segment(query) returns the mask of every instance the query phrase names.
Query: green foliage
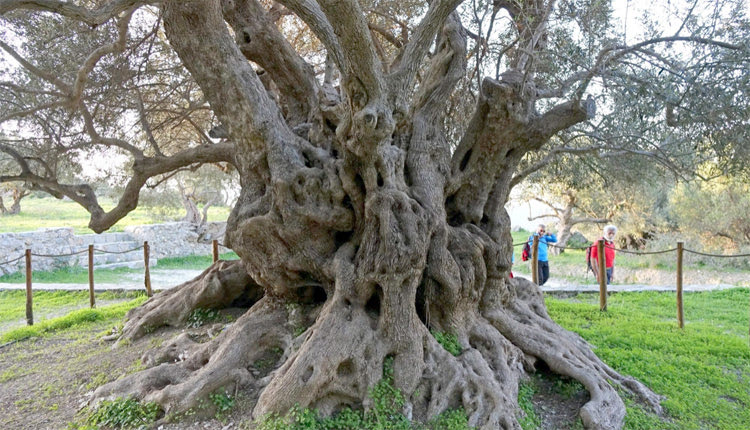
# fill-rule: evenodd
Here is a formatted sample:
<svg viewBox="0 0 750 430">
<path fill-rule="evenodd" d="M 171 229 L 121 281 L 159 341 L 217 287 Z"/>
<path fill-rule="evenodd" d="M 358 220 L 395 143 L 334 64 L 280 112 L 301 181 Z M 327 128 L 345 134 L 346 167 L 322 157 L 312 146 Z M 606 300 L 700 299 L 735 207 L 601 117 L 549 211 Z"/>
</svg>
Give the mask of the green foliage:
<svg viewBox="0 0 750 430">
<path fill-rule="evenodd" d="M 216 321 L 220 319 L 221 315 L 219 311 L 214 309 L 196 308 L 190 315 L 187 322 L 186 326 L 189 328 L 196 328 L 201 326 L 209 322 Z"/>
<path fill-rule="evenodd" d="M 405 400 L 402 393 L 393 385 L 393 357 L 387 357 L 384 362 L 383 371 L 383 377 L 375 386 L 371 388 L 368 394 L 374 404 L 368 414 L 368 422 L 373 429 L 410 429 L 410 421 L 400 412 L 405 404 Z"/>
<path fill-rule="evenodd" d="M 750 404 L 750 393 L 747 389 L 750 379 L 750 352 L 748 348 L 747 319 L 747 303 L 750 298 L 747 289 L 733 289 L 703 293 L 689 293 L 684 295 L 686 326 L 681 331 L 676 324 L 675 298 L 673 294 L 652 292 L 620 293 L 609 297 L 608 312 L 599 312 L 597 296 L 581 294 L 570 301 L 547 298 L 547 307 L 552 318 L 566 328 L 578 333 L 595 346 L 597 355 L 621 373 L 632 376 L 667 398 L 662 402 L 669 419 L 664 421 L 644 410 L 630 399 L 625 398 L 628 409 L 625 425 L 625 429 L 701 429 L 705 428 L 744 429 L 750 421 L 750 411 L 744 405 Z"/>
<path fill-rule="evenodd" d="M 440 414 L 428 423 L 427 428 L 431 430 L 462 430 L 471 429 L 468 424 L 468 418 L 464 412 L 460 410 L 447 410 Z"/>
<path fill-rule="evenodd" d="M 236 399 L 227 392 L 222 390 L 221 392 L 213 393 L 208 396 L 216 408 L 216 416 L 221 419 L 234 407 L 235 401 Z"/>
<path fill-rule="evenodd" d="M 88 417 L 86 423 L 92 425 L 119 428 L 136 428 L 153 423 L 157 418 L 161 411 L 159 406 L 155 403 L 151 402 L 147 403 L 141 403 L 132 398 L 119 398 L 111 401 L 102 401 L 98 406 Z"/>
<path fill-rule="evenodd" d="M 146 301 L 147 297 L 143 296 L 127 302 L 99 308 L 95 309 L 83 309 L 74 311 L 62 317 L 41 321 L 31 326 L 26 326 L 11 330 L 1 335 L 0 336 L 0 343 L 21 340 L 32 337 L 37 337 L 70 327 L 86 325 L 93 322 L 124 317 L 127 311 L 141 304 Z"/>
<path fill-rule="evenodd" d="M 527 383 L 521 383 L 519 386 L 518 400 L 519 406 L 522 412 L 522 416 L 518 419 L 519 423 L 524 430 L 529 430 L 541 428 L 541 419 L 537 414 L 532 403 L 532 399 L 535 393 L 536 389 L 534 385 Z"/>
<path fill-rule="evenodd" d="M 460 355 L 462 349 L 460 344 L 457 338 L 454 334 L 446 332 L 441 332 L 432 330 L 431 333 L 438 343 L 446 350 L 453 355 L 456 356 Z"/>
<path fill-rule="evenodd" d="M 403 395 L 393 384 L 393 357 L 387 357 L 384 363 L 383 377 L 369 392 L 369 396 L 372 401 L 372 407 L 366 412 L 353 410 L 348 408 L 331 417 L 324 418 L 319 416 L 316 411 L 295 406 L 284 416 L 274 415 L 265 417 L 257 423 L 256 430 L 351 430 L 355 429 L 372 430 L 469 430 L 468 419 L 464 411 L 454 410 L 447 410 L 425 424 L 410 421 L 401 411 L 407 401 Z"/>
<path fill-rule="evenodd" d="M 579 392 L 584 389 L 583 385 L 577 381 L 566 377 L 561 376 L 554 379 L 552 387 L 553 391 L 566 399 L 568 399 L 572 397 Z"/>
</svg>

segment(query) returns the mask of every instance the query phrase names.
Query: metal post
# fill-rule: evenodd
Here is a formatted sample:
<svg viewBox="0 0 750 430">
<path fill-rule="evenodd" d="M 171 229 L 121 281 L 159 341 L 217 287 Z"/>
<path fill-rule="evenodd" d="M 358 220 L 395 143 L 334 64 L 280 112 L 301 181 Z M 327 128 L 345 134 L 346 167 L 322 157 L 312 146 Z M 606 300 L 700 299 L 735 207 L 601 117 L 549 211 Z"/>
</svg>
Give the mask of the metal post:
<svg viewBox="0 0 750 430">
<path fill-rule="evenodd" d="M 94 282 L 94 245 L 90 244 L 88 247 L 88 269 L 89 289 L 90 307 L 93 308 L 95 307 Z"/>
<path fill-rule="evenodd" d="M 218 241 L 219 240 L 213 240 L 212 243 L 212 249 L 213 263 L 215 263 L 217 262 L 219 258 Z"/>
<path fill-rule="evenodd" d="M 683 296 L 683 260 L 684 242 L 677 242 L 677 276 L 676 281 L 677 303 L 677 312 L 678 324 L 680 328 L 684 328 Z"/>
<path fill-rule="evenodd" d="M 607 311 L 607 288 L 606 263 L 604 240 L 599 238 L 597 245 L 598 257 L 599 280 L 600 300 L 600 311 Z"/>
<path fill-rule="evenodd" d="M 532 280 L 537 286 L 539 282 L 538 271 L 538 252 L 539 238 L 538 234 L 533 236 L 532 249 L 531 269 L 532 275 Z"/>
<path fill-rule="evenodd" d="M 32 270 L 31 253 L 31 249 L 26 249 L 25 252 L 26 274 L 26 315 L 27 325 L 33 325 L 33 304 L 32 281 Z"/>
<path fill-rule="evenodd" d="M 153 293 L 152 293 L 150 276 L 149 261 L 149 246 L 148 241 L 144 241 L 144 254 L 145 274 L 144 281 L 147 294 L 148 297 L 152 297 Z"/>
</svg>

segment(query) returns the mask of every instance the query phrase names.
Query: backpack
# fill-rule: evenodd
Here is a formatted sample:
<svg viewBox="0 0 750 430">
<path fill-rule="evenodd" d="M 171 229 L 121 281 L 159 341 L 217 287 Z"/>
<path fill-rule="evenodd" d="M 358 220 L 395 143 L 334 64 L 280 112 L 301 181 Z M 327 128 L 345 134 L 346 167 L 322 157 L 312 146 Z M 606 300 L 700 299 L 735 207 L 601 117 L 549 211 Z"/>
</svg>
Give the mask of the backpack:
<svg viewBox="0 0 750 430">
<path fill-rule="evenodd" d="M 587 265 L 587 274 L 589 270 L 590 271 L 594 272 L 594 267 L 593 269 L 591 258 L 592 250 L 597 244 L 598 240 L 602 239 L 603 238 L 599 238 L 594 241 L 591 245 L 586 248 L 585 257 Z M 605 241 L 605 245 L 607 243 L 606 239 Z"/>
<path fill-rule="evenodd" d="M 531 248 L 528 242 L 526 242 L 523 247 L 521 257 L 522 261 L 528 261 L 531 257 Z"/>
<path fill-rule="evenodd" d="M 587 266 L 587 274 L 589 270 L 593 272 L 593 269 L 591 259 L 592 247 L 593 249 L 594 243 L 586 248 L 585 255 L 586 262 Z"/>
</svg>

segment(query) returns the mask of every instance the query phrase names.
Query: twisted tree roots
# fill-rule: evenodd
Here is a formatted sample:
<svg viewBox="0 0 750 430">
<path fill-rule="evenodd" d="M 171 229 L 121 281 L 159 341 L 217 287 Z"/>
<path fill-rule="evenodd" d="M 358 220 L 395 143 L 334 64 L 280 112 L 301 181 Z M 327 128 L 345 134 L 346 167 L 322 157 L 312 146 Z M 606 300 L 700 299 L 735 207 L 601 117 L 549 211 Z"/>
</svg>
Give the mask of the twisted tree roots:
<svg viewBox="0 0 750 430">
<path fill-rule="evenodd" d="M 447 409 L 464 408 L 470 425 L 482 429 L 520 429 L 517 419 L 518 384 L 527 372 L 533 371 L 536 360 L 543 360 L 553 371 L 580 381 L 591 395 L 579 413 L 586 429 L 620 429 L 626 410 L 617 390 L 630 394 L 659 414 L 659 397 L 636 380 L 620 375 L 597 358 L 582 338 L 557 326 L 547 315 L 539 288 L 519 278 L 510 281 L 504 304 L 470 314 L 464 320 L 458 337 L 464 350 L 457 356 L 450 355 L 418 320 L 411 337 L 418 342 L 397 352 L 384 337 L 383 313 L 372 306 L 359 306 L 335 296 L 321 303 L 289 304 L 262 294 L 237 263 L 218 262 L 194 280 L 155 296 L 130 314 L 121 339 L 135 339 L 162 325 L 183 325 L 191 311 L 200 307 L 223 308 L 242 296 L 252 305 L 242 316 L 219 332 L 216 327 L 201 335 L 188 330 L 142 357 L 147 369 L 100 387 L 95 393 L 94 399 L 128 396 L 158 403 L 168 413 L 185 412 L 218 390 L 252 393 L 257 400 L 252 415 L 256 418 L 271 412 L 283 413 L 296 404 L 317 409 L 323 414 L 333 414 L 345 407 L 358 409 L 370 407 L 367 390 L 381 379 L 384 359 L 394 357 L 394 379 L 408 401 L 404 411 L 410 418 L 424 421 Z"/>
</svg>

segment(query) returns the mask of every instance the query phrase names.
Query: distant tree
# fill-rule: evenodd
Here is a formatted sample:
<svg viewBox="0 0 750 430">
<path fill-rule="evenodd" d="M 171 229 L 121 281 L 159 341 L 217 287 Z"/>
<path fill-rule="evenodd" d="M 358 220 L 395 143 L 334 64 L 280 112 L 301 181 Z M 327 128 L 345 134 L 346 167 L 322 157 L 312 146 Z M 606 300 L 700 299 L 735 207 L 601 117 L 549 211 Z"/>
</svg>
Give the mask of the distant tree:
<svg viewBox="0 0 750 430">
<path fill-rule="evenodd" d="M 681 233 L 702 243 L 708 248 L 721 248 L 735 250 L 750 245 L 750 185 L 747 180 L 737 176 L 717 178 L 711 181 L 698 181 L 687 183 L 681 183 L 676 186 L 670 198 L 670 210 Z"/>
<path fill-rule="evenodd" d="M 23 184 L 15 183 L 8 183 L 0 185 L 0 212 L 4 215 L 15 215 L 21 213 L 21 207 L 20 203 L 22 199 L 30 194 L 30 192 Z M 9 210 L 4 206 L 4 202 L 1 196 L 4 192 L 11 196 L 12 202 Z"/>
<path fill-rule="evenodd" d="M 541 219 L 553 219 L 557 230 L 558 241 L 550 251 L 554 254 L 562 253 L 572 235 L 572 228 L 577 225 L 586 224 L 601 224 L 610 222 L 617 205 L 617 201 L 611 201 L 609 208 L 602 204 L 600 210 L 606 210 L 606 214 L 600 217 L 590 213 L 596 209 L 587 208 L 580 199 L 578 193 L 572 189 L 566 189 L 557 194 L 546 188 L 544 193 L 535 193 L 527 199 L 539 202 L 546 207 L 546 211 L 534 216 L 529 216 L 529 222 Z"/>
<path fill-rule="evenodd" d="M 518 382 L 540 360 L 554 372 L 580 380 L 591 396 L 579 413 L 586 428 L 621 428 L 626 409 L 619 393 L 630 393 L 658 413 L 660 397 L 639 382 L 621 375 L 601 361 L 581 338 L 550 321 L 539 289 L 525 280 L 508 278 L 512 245 L 509 218 L 503 207 L 514 184 L 563 154 L 640 155 L 687 169 L 702 158 L 725 159 L 724 168 L 741 168 L 732 161 L 747 154 L 749 29 L 744 2 L 710 2 L 711 7 L 674 5 L 679 24 L 667 34 L 664 25 L 644 20 L 648 32 L 633 44 L 614 28 L 610 3 L 597 1 L 394 2 L 341 0 L 281 0 L 277 3 L 248 0 L 191 0 L 82 2 L 2 0 L 0 8 L 5 26 L 20 42 L 4 41 L 0 46 L 20 67 L 7 67 L 0 88 L 0 124 L 50 131 L 0 148 L 17 165 L 0 182 L 23 180 L 41 190 L 76 200 L 91 213 L 90 229 L 105 231 L 137 206 L 140 191 L 148 182 L 200 164 L 234 165 L 241 181 L 241 193 L 228 220 L 225 243 L 241 256 L 238 262 L 219 262 L 193 281 L 158 295 L 130 313 L 121 338 L 136 339 L 163 325 L 182 325 L 198 307 L 223 308 L 240 298 L 253 306 L 225 331 L 202 344 L 184 335 L 146 356 L 148 368 L 97 389 L 96 399 L 118 394 L 157 402 L 168 412 L 185 412 L 222 387 L 258 392 L 253 416 L 290 410 L 294 405 L 316 408 L 326 416 L 346 407 L 372 407 L 368 394 L 382 376 L 383 363 L 392 359 L 394 383 L 404 397 L 404 414 L 423 421 L 449 408 L 464 407 L 472 427 L 518 429 Z M 63 180 L 28 157 L 42 145 L 53 145 L 59 159 L 79 161 L 80 153 L 128 156 L 124 190 L 115 208 L 104 211 L 91 184 Z M 464 352 L 452 356 L 435 339 L 430 331 L 453 333 Z M 274 372 L 260 376 L 254 362 L 277 356 Z"/>
</svg>

